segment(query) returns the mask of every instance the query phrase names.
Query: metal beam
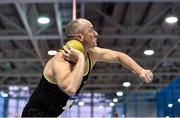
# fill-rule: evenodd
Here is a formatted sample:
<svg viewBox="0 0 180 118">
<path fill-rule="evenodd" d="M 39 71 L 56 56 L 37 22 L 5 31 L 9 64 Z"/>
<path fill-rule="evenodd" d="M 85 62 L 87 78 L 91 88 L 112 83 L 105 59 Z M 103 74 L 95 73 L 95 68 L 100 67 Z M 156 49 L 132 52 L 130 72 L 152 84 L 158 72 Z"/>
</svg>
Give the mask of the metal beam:
<svg viewBox="0 0 180 118">
<path fill-rule="evenodd" d="M 0 4 L 6 4 L 21 3 L 52 3 L 56 2 L 61 3 L 70 3 L 73 1 L 71 0 L 0 0 Z M 111 2 L 180 2 L 179 0 L 77 0 L 78 3 L 84 2 L 91 3 L 95 3 L 108 2 L 106 3 Z"/>
<path fill-rule="evenodd" d="M 130 76 L 132 74 L 130 73 L 117 72 L 113 72 L 113 69 L 112 71 L 106 72 L 95 72 L 90 74 L 90 76 L 100 76 L 98 77 L 103 76 L 109 77 L 118 76 L 116 77 L 124 76 L 128 76 L 126 75 Z M 180 75 L 180 72 L 158 72 L 154 73 L 154 76 L 175 76 Z M 133 77 L 136 78 L 136 76 Z"/>
<path fill-rule="evenodd" d="M 112 92 L 120 90 L 117 88 L 116 90 L 113 88 L 114 89 L 105 88 L 107 89 L 102 88 L 97 90 L 95 88 L 94 91 L 94 92 L 107 93 L 112 93 Z M 160 90 L 158 89 L 154 89 L 151 88 L 147 89 L 143 89 L 137 91 L 139 92 L 155 92 Z M 4 91 L 8 90 L 9 85 L 5 84 L 0 84 L 0 89 L 2 90 L 6 90 Z M 29 86 L 30 89 L 35 89 L 37 86 L 37 84 L 26 84 L 24 85 Z M 84 88 L 81 92 L 81 93 L 86 92 L 86 93 L 92 91 L 91 89 L 93 89 L 93 88 L 89 89 L 91 88 Z M 129 91 L 131 91 L 130 89 Z"/>
<path fill-rule="evenodd" d="M 173 47 L 168 51 L 167 50 L 167 54 L 166 52 L 165 55 L 160 59 L 158 63 L 155 64 L 152 70 L 155 71 L 162 62 L 165 61 L 168 56 L 179 46 L 180 42 L 180 40 L 178 38 L 177 41 L 174 45 L 175 46 L 171 46 Z"/>
<path fill-rule="evenodd" d="M 88 7 L 94 10 L 107 19 L 110 23 L 114 24 L 114 26 L 122 30 L 127 32 L 127 29 L 125 28 L 115 21 L 110 17 L 108 16 L 100 10 L 99 9 L 92 6 L 88 5 Z"/>
<path fill-rule="evenodd" d="M 40 60 L 37 58 L 28 58 L 24 57 L 26 58 L 4 58 L 0 59 L 0 63 L 9 62 L 25 62 L 23 61 L 30 62 L 37 62 Z M 146 58 L 134 57 L 133 59 L 137 61 L 158 61 L 161 59 L 157 58 L 153 57 L 154 58 Z M 173 62 L 171 61 L 176 62 L 180 62 L 180 61 L 179 57 L 168 57 L 164 59 L 164 61 Z M 49 59 L 47 58 L 43 60 L 47 61 Z"/>
<path fill-rule="evenodd" d="M 13 58 L 15 59 L 11 58 L 2 58 L 4 59 L 0 59 L 0 63 L 9 62 L 39 62 L 39 59 L 37 58 Z"/>
<path fill-rule="evenodd" d="M 165 8 L 159 13 L 158 14 L 158 15 L 154 17 L 140 29 L 137 31 L 138 33 L 143 31 L 148 27 L 154 22 L 157 20 L 163 15 L 171 8 L 172 8 L 173 5 L 171 4 Z"/>
<path fill-rule="evenodd" d="M 61 13 L 59 9 L 59 4 L 58 3 L 54 3 L 54 7 L 56 19 L 56 22 L 58 31 L 60 43 L 60 48 L 62 48 L 64 44 L 64 40 L 63 31 L 62 22 L 62 18 Z"/>
<path fill-rule="evenodd" d="M 24 13 L 22 7 L 21 8 L 20 4 L 16 3 L 15 5 L 20 16 L 20 18 L 21 18 L 24 25 L 27 31 L 29 36 L 28 36 L 30 39 L 34 48 L 35 48 L 35 52 L 36 51 L 42 65 L 43 67 L 45 65 L 45 61 L 43 59 L 40 51 L 36 40 L 33 38 L 33 35 L 27 20 L 26 14 Z"/>
<path fill-rule="evenodd" d="M 122 84 L 117 84 L 119 83 L 115 84 L 110 83 L 112 84 L 106 83 L 108 84 L 104 83 L 106 84 L 97 84 L 99 83 L 89 84 L 88 83 L 83 87 L 88 88 L 116 88 L 120 87 L 118 88 L 123 87 L 124 88 Z M 164 84 L 160 83 L 154 84 L 154 83 L 150 85 L 144 84 L 140 87 L 145 87 L 149 86 L 154 87 L 162 87 L 166 85 L 167 84 L 162 83 Z M 136 85 L 138 84 L 134 83 L 129 87 L 134 87 L 132 88 L 136 87 Z"/>
<path fill-rule="evenodd" d="M 42 73 L 0 73 L 0 77 L 38 77 L 42 76 Z M 111 77 L 114 76 L 119 76 L 117 77 L 123 76 L 130 75 L 130 73 L 124 73 L 116 72 L 112 72 L 106 73 L 108 72 L 104 73 L 106 72 L 97 72 L 95 73 L 96 72 L 92 73 L 91 72 L 90 77 L 96 76 L 100 76 L 98 77 L 103 76 Z M 180 75 L 180 72 L 162 72 L 158 73 L 158 72 L 153 74 L 156 76 L 173 76 Z"/>
<path fill-rule="evenodd" d="M 131 12 L 130 10 L 131 20 L 131 25 L 132 27 L 131 32 L 134 32 L 135 30 L 135 5 L 134 4 L 130 4 L 131 9 L 130 7 Z"/>
<path fill-rule="evenodd" d="M 22 32 L 24 32 L 24 30 L 19 26 L 12 21 L 8 18 L 5 16 L 0 12 L 0 17 L 9 24 L 18 30 Z"/>
<path fill-rule="evenodd" d="M 123 39 L 130 39 L 134 38 L 139 39 L 149 39 L 149 38 L 157 40 L 158 39 L 177 39 L 179 38 L 179 34 L 107 34 L 109 35 L 105 34 L 103 35 L 99 35 L 98 38 L 103 39 L 107 39 L 112 40 L 112 38 Z M 0 40 L 30 40 L 30 37 L 27 35 L 1 35 L 0 38 Z M 39 35 L 37 36 L 33 36 L 33 39 L 36 40 L 55 40 L 59 39 L 59 35 Z M 63 38 L 65 38 L 64 36 Z"/>
<path fill-rule="evenodd" d="M 85 16 L 85 2 L 81 2 L 80 9 L 80 14 L 81 18 L 84 18 Z"/>
</svg>

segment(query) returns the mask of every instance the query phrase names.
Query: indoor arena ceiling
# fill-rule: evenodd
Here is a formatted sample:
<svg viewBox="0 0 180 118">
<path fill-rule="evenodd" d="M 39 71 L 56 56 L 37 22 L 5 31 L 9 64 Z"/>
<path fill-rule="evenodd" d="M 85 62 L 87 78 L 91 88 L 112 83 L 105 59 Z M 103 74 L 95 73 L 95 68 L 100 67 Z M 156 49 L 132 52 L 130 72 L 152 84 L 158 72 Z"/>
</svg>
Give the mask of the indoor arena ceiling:
<svg viewBox="0 0 180 118">
<path fill-rule="evenodd" d="M 83 17 L 89 19 L 95 27 L 95 30 L 99 33 L 98 40 L 98 46 L 125 52 L 138 62 L 143 67 L 151 69 L 154 73 L 154 81 L 150 84 L 145 84 L 141 82 L 139 78 L 135 76 L 129 71 L 123 68 L 118 64 L 98 63 L 94 68 L 86 85 L 82 91 L 108 92 L 112 92 L 120 90 L 125 91 L 155 91 L 165 86 L 177 77 L 180 73 L 180 41 L 179 36 L 180 30 L 179 23 L 172 25 L 170 25 L 164 22 L 165 17 L 169 15 L 175 15 L 179 18 L 180 10 L 180 4 L 179 0 L 77 0 L 77 17 Z M 27 85 L 32 89 L 36 87 L 42 74 L 43 68 L 48 59 L 52 57 L 47 54 L 48 50 L 58 50 L 65 41 L 66 43 L 65 32 L 65 28 L 67 24 L 72 18 L 72 0 L 0 0 L 0 89 L 6 91 L 9 85 Z M 41 25 L 37 23 L 37 18 L 42 15 L 49 16 L 52 21 L 47 25 Z M 152 49 L 156 52 L 151 56 L 147 56 L 143 54 L 145 49 Z M 125 81 L 129 81 L 133 84 L 128 88 L 124 88 L 121 84 Z"/>
</svg>

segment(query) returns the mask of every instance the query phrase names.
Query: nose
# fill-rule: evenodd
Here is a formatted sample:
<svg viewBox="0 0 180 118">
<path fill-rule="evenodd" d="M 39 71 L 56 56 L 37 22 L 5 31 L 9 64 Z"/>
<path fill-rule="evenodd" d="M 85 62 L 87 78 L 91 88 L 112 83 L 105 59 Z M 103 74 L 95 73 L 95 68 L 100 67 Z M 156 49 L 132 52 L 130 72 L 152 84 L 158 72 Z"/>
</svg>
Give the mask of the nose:
<svg viewBox="0 0 180 118">
<path fill-rule="evenodd" d="M 98 35 L 99 34 L 95 31 L 94 30 L 95 36 L 96 38 Z"/>
</svg>

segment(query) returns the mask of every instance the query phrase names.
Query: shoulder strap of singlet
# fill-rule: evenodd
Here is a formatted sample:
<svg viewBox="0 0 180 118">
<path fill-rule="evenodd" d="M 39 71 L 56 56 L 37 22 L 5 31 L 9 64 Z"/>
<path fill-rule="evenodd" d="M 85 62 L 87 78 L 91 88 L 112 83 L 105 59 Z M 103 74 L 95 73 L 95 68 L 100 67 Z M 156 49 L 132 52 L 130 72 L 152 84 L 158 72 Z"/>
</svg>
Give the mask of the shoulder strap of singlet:
<svg viewBox="0 0 180 118">
<path fill-rule="evenodd" d="M 54 82 L 53 82 L 47 78 L 45 74 L 43 72 L 43 79 L 46 79 L 49 83 L 54 84 L 58 84 Z"/>
<path fill-rule="evenodd" d="M 92 65 L 92 61 L 90 56 L 88 52 L 87 54 L 89 63 L 89 69 L 87 74 L 85 75 L 88 75 L 89 74 L 91 70 L 91 65 L 92 67 L 91 63 Z M 43 74 L 45 80 L 46 79 L 49 83 L 54 84 L 58 84 L 54 82 L 53 82 L 47 78 L 45 74 Z"/>
<path fill-rule="evenodd" d="M 92 61 L 90 56 L 88 52 L 87 52 L 89 64 L 89 68 L 88 75 L 90 73 L 91 69 L 91 62 L 92 64 L 91 60 Z"/>
</svg>

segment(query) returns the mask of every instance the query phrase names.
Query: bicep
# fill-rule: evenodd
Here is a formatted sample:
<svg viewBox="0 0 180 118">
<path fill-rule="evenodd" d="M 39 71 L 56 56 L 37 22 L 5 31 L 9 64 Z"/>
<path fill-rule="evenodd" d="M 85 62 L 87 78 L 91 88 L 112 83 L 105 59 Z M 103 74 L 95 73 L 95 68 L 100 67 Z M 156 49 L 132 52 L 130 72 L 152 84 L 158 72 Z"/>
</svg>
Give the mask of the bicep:
<svg viewBox="0 0 180 118">
<path fill-rule="evenodd" d="M 58 82 L 58 85 L 63 82 L 63 81 L 66 77 L 67 76 L 68 76 L 71 71 L 70 64 L 67 63 L 62 61 L 54 61 L 52 67 L 53 65 L 52 69 L 53 67 L 54 79 L 55 77 L 57 84 Z"/>
<path fill-rule="evenodd" d="M 101 48 L 97 47 L 93 49 L 93 54 L 96 61 L 108 62 L 113 63 L 117 63 L 119 59 L 118 58 L 120 52 L 111 50 L 109 49 Z"/>
</svg>

